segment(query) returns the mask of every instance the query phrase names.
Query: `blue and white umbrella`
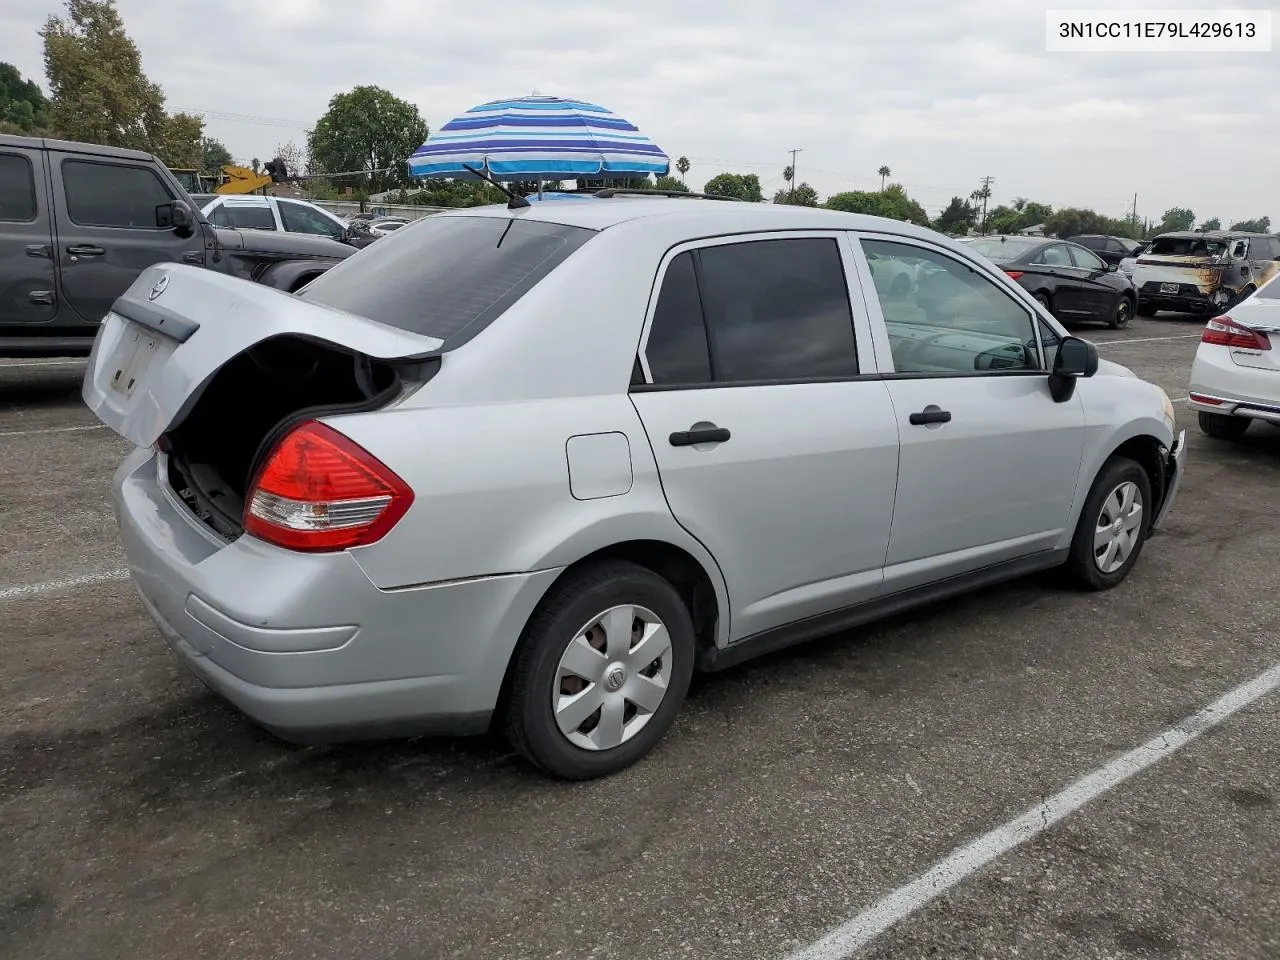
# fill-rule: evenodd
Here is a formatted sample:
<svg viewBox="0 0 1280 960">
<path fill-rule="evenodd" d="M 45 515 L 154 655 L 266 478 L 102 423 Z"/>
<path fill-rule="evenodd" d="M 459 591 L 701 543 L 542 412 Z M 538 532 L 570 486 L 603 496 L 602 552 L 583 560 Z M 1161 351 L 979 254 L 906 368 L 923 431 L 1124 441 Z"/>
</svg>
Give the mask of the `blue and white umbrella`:
<svg viewBox="0 0 1280 960">
<path fill-rule="evenodd" d="M 447 123 L 408 159 L 409 173 L 415 177 L 475 178 L 465 167 L 474 167 L 499 181 L 620 178 L 668 174 L 670 158 L 629 122 L 598 105 L 555 97 L 536 95 L 481 104 Z"/>
</svg>

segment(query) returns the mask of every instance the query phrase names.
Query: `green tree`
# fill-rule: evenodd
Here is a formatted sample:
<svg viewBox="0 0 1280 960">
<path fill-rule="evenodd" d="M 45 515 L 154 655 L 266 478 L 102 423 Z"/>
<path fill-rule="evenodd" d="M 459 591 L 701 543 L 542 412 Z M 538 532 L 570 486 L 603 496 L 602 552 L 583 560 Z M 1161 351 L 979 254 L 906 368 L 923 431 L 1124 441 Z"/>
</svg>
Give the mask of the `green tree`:
<svg viewBox="0 0 1280 960">
<path fill-rule="evenodd" d="M 1132 237 L 1137 232 L 1131 220 L 1109 217 L 1087 208 L 1064 208 L 1053 213 L 1045 219 L 1045 234 L 1063 239 L 1082 234 L 1100 234 L 1127 237 Z"/>
<path fill-rule="evenodd" d="M 880 191 L 852 191 L 836 194 L 828 198 L 824 206 L 829 209 L 879 216 L 913 223 L 923 226 L 929 226 L 930 222 L 926 211 L 915 201 L 908 196 L 901 184 L 891 184 Z"/>
<path fill-rule="evenodd" d="M 0 121 L 9 125 L 24 133 L 33 133 L 44 127 L 47 119 L 48 102 L 38 85 L 31 81 L 24 81 L 16 66 L 6 62 L 0 62 Z"/>
<path fill-rule="evenodd" d="M 66 0 L 66 18 L 50 16 L 40 34 L 44 43 L 44 61 L 50 89 L 49 125 L 58 135 L 67 139 L 150 151 L 171 167 L 198 166 L 204 122 L 191 114 L 166 114 L 162 89 L 143 75 L 139 50 L 127 34 L 113 0 Z"/>
<path fill-rule="evenodd" d="M 663 176 L 657 178 L 653 188 L 660 190 L 681 192 L 688 193 L 688 188 L 682 180 L 669 176 Z"/>
<path fill-rule="evenodd" d="M 202 154 L 200 168 L 205 173 L 218 173 L 225 165 L 232 165 L 234 161 L 229 151 L 224 144 L 213 138 L 204 138 L 202 142 Z"/>
<path fill-rule="evenodd" d="M 591 179 L 579 178 L 576 182 L 576 189 L 583 191 L 593 191 L 610 188 L 621 189 L 652 189 L 654 185 L 647 175 L 640 177 L 625 178 L 627 177 L 595 178 Z M 537 188 L 536 181 L 530 190 L 524 192 L 535 192 Z M 544 190 L 551 188 L 544 184 Z"/>
<path fill-rule="evenodd" d="M 812 207 L 818 207 L 818 195 L 816 190 L 806 182 L 802 182 L 793 188 L 777 190 L 773 198 L 773 203 L 778 204 Z"/>
<path fill-rule="evenodd" d="M 1245 232 L 1262 233 L 1269 233 L 1271 222 L 1269 216 L 1263 216 L 1257 219 L 1240 221 L 1232 224 L 1231 229 Z"/>
<path fill-rule="evenodd" d="M 1221 229 L 1221 222 L 1220 218 L 1214 217 L 1203 222 L 1198 229 L 1202 231 L 1216 231 Z"/>
<path fill-rule="evenodd" d="M 288 171 L 291 176 L 300 176 L 306 173 L 315 172 L 311 159 L 305 149 L 294 141 L 287 141 L 276 145 L 271 155 L 272 159 L 279 159 L 283 160 Z"/>
<path fill-rule="evenodd" d="M 722 196 L 727 196 L 749 202 L 763 202 L 763 196 L 758 176 L 754 174 L 735 174 L 726 172 L 718 175 L 707 182 L 702 192 Z"/>
<path fill-rule="evenodd" d="M 685 156 L 680 156 L 676 162 L 676 168 L 680 176 L 682 184 L 691 165 L 689 159 Z"/>
<path fill-rule="evenodd" d="M 436 178 L 423 181 L 421 190 L 407 196 L 406 202 L 429 206 L 452 207 L 471 207 L 506 202 L 508 198 L 494 186 L 479 180 L 453 180 Z"/>
<path fill-rule="evenodd" d="M 949 204 L 932 223 L 933 228 L 943 234 L 961 234 L 966 232 L 973 224 L 976 214 L 976 210 L 970 202 L 958 196 L 953 196 Z"/>
<path fill-rule="evenodd" d="M 356 177 L 341 182 L 366 187 L 372 193 L 411 183 L 407 167 L 408 158 L 427 138 L 428 126 L 415 106 L 376 86 L 358 86 L 348 92 L 336 94 L 308 137 L 308 146 L 312 161 L 324 172 L 341 173 L 361 171 Z"/>
<path fill-rule="evenodd" d="M 1165 211 L 1157 228 L 1159 233 L 1191 230 L 1196 221 L 1194 213 L 1190 209 L 1174 207 Z"/>
<path fill-rule="evenodd" d="M 1024 198 L 1019 198 L 1011 205 L 1000 205 L 989 211 L 987 219 L 987 230 L 995 234 L 1013 234 L 1044 222 L 1052 213 L 1052 208 L 1045 204 L 1028 201 Z"/>
<path fill-rule="evenodd" d="M 882 165 L 877 172 L 881 179 L 881 190 L 885 190 L 885 181 L 891 174 L 891 169 L 886 165 Z"/>
</svg>

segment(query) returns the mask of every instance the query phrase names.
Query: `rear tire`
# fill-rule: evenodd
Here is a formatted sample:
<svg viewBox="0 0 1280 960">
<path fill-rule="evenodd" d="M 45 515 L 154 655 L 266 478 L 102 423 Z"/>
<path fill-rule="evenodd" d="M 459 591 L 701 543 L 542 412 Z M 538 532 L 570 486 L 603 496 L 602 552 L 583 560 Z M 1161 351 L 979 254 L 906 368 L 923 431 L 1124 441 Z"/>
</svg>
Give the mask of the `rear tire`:
<svg viewBox="0 0 1280 960">
<path fill-rule="evenodd" d="M 1154 507 L 1149 476 L 1138 463 L 1126 457 L 1114 457 L 1105 464 L 1095 481 L 1080 516 L 1064 570 L 1078 587 L 1095 591 L 1111 589 L 1126 578 L 1136 563 L 1149 533 Z"/>
<path fill-rule="evenodd" d="M 629 562 L 609 561 L 571 574 L 544 599 L 528 623 L 513 662 L 503 719 L 506 735 L 514 747 L 539 769 L 563 779 L 584 780 L 609 775 L 633 764 L 649 752 L 671 726 L 687 692 L 693 672 L 696 636 L 688 608 L 671 584 L 647 568 Z M 594 703 L 597 709 L 578 718 L 580 713 Z"/>
<path fill-rule="evenodd" d="M 1129 323 L 1133 314 L 1133 304 L 1129 297 L 1121 295 L 1108 322 L 1108 326 L 1112 329 L 1124 329 Z"/>
<path fill-rule="evenodd" d="M 1146 306 L 1139 301 L 1136 312 L 1139 317 L 1150 318 L 1154 317 L 1157 312 L 1157 308 L 1148 304 Z"/>
<path fill-rule="evenodd" d="M 1231 441 L 1239 441 L 1248 429 L 1251 422 L 1248 418 L 1198 411 L 1198 423 L 1203 433 L 1215 439 Z"/>
<path fill-rule="evenodd" d="M 1053 313 L 1049 295 L 1043 292 L 1038 292 L 1033 295 L 1035 299 L 1052 317 Z"/>
</svg>

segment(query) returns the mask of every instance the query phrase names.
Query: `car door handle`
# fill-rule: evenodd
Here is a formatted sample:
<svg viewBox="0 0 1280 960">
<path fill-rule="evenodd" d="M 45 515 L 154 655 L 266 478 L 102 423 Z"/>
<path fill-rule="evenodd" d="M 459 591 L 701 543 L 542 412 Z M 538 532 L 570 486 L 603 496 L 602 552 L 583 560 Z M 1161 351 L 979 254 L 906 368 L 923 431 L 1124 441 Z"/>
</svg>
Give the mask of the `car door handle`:
<svg viewBox="0 0 1280 960">
<path fill-rule="evenodd" d="M 702 443 L 722 443 L 728 441 L 731 435 L 729 429 L 711 426 L 670 433 L 669 441 L 672 446 L 690 446 Z"/>
<path fill-rule="evenodd" d="M 67 247 L 67 253 L 74 256 L 99 256 L 105 254 L 105 249 L 101 247 L 92 245 L 72 245 Z"/>
<path fill-rule="evenodd" d="M 203 253 L 198 251 L 184 253 L 182 259 L 184 263 L 199 265 L 203 265 L 204 261 Z"/>
<path fill-rule="evenodd" d="M 923 425 L 937 423 L 946 423 L 951 421 L 952 417 L 951 413 L 931 405 L 923 411 L 909 414 L 909 422 L 913 425 Z"/>
<path fill-rule="evenodd" d="M 52 249 L 50 245 L 36 244 L 26 246 L 25 251 L 26 256 L 36 258 L 52 258 Z"/>
</svg>

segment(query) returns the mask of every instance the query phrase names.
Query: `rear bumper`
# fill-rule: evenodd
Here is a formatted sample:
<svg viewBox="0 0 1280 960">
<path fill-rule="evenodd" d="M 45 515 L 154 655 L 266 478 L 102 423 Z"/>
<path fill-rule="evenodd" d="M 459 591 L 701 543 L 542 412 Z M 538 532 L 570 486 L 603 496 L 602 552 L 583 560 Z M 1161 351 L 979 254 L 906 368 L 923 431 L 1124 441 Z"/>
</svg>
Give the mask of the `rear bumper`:
<svg viewBox="0 0 1280 960">
<path fill-rule="evenodd" d="M 1164 479 L 1165 489 L 1159 510 L 1152 524 L 1152 530 L 1159 530 L 1167 517 L 1176 498 L 1185 472 L 1186 442 L 1185 430 L 1181 430 L 1175 439 L 1165 463 Z"/>
<path fill-rule="evenodd" d="M 1193 410 L 1280 423 L 1280 371 L 1239 365 L 1231 359 L 1229 348 L 1200 346 L 1192 367 L 1189 389 L 1188 407 Z"/>
<path fill-rule="evenodd" d="M 205 530 L 158 478 L 157 456 L 139 449 L 120 468 L 114 482 L 121 536 L 131 573 L 146 609 L 175 653 L 201 680 L 251 718 L 286 739 L 314 742 L 429 733 L 477 733 L 487 728 L 512 651 L 530 613 L 559 571 L 553 570 L 386 591 L 375 588 L 349 553 L 300 555 L 243 536 L 229 545 Z"/>
<path fill-rule="evenodd" d="M 1203 295 L 1169 295 L 1155 294 L 1139 290 L 1138 295 L 1139 306 L 1160 310 L 1189 313 L 1220 313 L 1223 307 L 1215 304 L 1207 297 Z"/>
</svg>

